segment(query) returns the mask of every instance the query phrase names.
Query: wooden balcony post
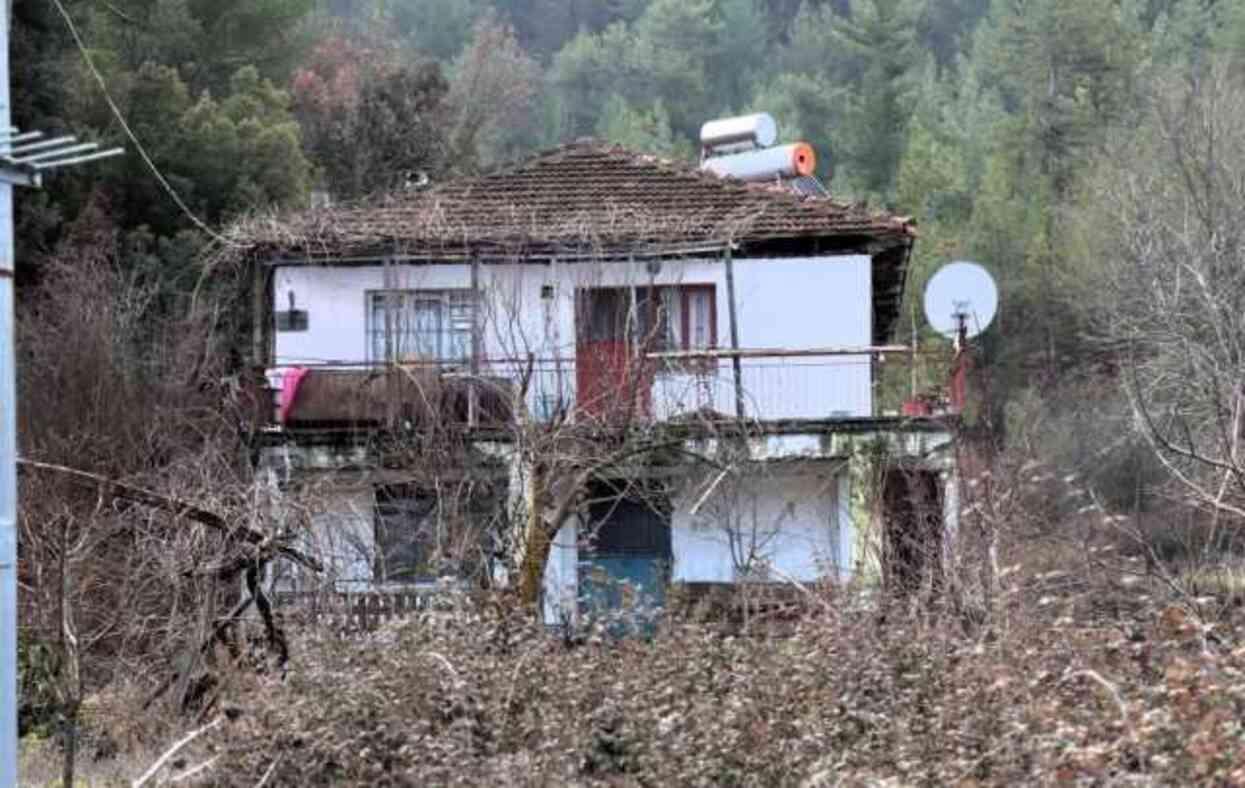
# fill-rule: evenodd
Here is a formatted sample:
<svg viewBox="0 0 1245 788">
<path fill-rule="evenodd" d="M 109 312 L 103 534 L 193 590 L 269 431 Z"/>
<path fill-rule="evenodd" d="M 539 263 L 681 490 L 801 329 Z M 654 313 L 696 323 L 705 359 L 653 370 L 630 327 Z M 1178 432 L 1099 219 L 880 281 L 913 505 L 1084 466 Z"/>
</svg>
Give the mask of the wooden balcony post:
<svg viewBox="0 0 1245 788">
<path fill-rule="evenodd" d="M 482 349 L 480 315 L 480 260 L 478 254 L 471 257 L 471 317 L 472 323 L 470 369 L 471 374 L 468 383 L 468 428 L 475 428 L 478 424 L 480 359 Z"/>
<path fill-rule="evenodd" d="M 730 334 L 731 348 L 733 352 L 732 359 L 736 405 L 736 416 L 741 423 L 745 417 L 744 394 L 742 378 L 741 358 L 738 352 L 740 348 L 737 306 L 734 275 L 732 244 L 727 244 L 725 251 L 725 268 L 730 324 Z"/>
</svg>

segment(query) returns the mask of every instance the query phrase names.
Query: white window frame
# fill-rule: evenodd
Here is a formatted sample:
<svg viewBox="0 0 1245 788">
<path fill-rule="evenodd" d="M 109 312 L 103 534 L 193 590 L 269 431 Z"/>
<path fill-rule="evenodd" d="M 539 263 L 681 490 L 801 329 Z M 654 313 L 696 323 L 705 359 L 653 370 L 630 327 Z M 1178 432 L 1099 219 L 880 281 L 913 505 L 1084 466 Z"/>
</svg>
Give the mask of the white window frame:
<svg viewBox="0 0 1245 788">
<path fill-rule="evenodd" d="M 473 303 L 473 291 L 465 288 L 428 290 L 422 289 L 379 289 L 365 291 L 366 328 L 365 333 L 365 350 L 368 361 L 372 363 L 411 361 L 418 360 L 441 364 L 459 364 L 469 362 L 473 353 L 475 311 Z M 377 325 L 378 311 L 383 319 L 384 307 L 378 309 L 377 298 L 400 298 L 398 314 L 408 320 L 414 319 L 416 303 L 439 303 L 438 325 L 432 332 L 437 347 L 435 353 L 418 353 L 421 330 L 418 326 L 407 330 L 399 329 L 399 335 L 387 342 L 385 335 L 386 325 Z M 405 339 L 413 340 L 415 347 L 405 348 L 396 346 Z"/>
</svg>

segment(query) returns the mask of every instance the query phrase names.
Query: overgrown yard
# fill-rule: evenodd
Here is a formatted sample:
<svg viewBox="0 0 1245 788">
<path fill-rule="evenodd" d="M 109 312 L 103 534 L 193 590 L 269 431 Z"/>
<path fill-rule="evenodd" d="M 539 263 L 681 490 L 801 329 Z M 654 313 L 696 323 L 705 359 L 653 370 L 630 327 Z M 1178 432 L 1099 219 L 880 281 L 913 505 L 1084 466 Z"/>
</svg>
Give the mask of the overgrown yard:
<svg viewBox="0 0 1245 788">
<path fill-rule="evenodd" d="M 1092 784 L 1245 784 L 1245 652 L 1236 603 L 1205 609 L 1141 592 L 1144 584 L 1097 583 L 1077 593 L 1047 593 L 1030 583 L 1003 596 L 990 628 L 923 603 L 880 605 L 842 591 L 819 591 L 778 620 L 751 623 L 751 633 L 719 623 L 669 623 L 652 641 L 592 637 L 570 643 L 496 604 L 466 599 L 364 636 L 345 638 L 329 632 L 299 631 L 285 679 L 240 671 L 227 679 L 219 705 L 206 719 L 220 723 L 167 763 L 165 781 L 210 760 L 210 767 L 187 781 L 221 785 L 518 785 L 591 784 L 808 785 L 1086 783 Z M 196 724 L 182 719 L 183 731 L 137 719 L 121 696 L 92 716 L 96 726 L 132 734 L 112 760 L 83 769 L 103 784 L 142 773 L 164 747 Z M 40 755 L 27 757 L 26 782 L 37 785 Z M 41 756 L 55 763 L 54 746 L 45 743 Z M 141 756 L 125 751 L 145 737 Z"/>
<path fill-rule="evenodd" d="M 289 677 L 236 685 L 232 698 L 242 715 L 214 731 L 205 757 L 218 756 L 209 780 L 221 785 L 284 785 L 597 784 L 806 785 L 1086 783 L 1105 784 L 1245 784 L 1245 655 L 1236 607 L 1218 610 L 1215 624 L 1204 623 L 1190 608 L 1155 600 L 1105 585 L 1091 599 L 1014 594 L 1003 601 L 994 627 L 965 627 L 961 617 L 916 606 L 877 606 L 827 592 L 810 599 L 794 621 L 749 635 L 710 624 L 675 624 L 650 642 L 595 639 L 569 644 L 490 606 L 422 616 L 354 641 L 327 635 L 301 638 Z"/>
</svg>

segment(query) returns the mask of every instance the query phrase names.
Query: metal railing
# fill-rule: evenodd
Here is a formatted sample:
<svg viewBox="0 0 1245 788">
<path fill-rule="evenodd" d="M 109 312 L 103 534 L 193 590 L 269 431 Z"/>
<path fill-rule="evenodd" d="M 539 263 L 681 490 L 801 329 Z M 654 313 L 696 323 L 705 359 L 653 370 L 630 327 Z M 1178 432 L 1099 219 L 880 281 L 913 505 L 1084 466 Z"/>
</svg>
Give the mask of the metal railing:
<svg viewBox="0 0 1245 788">
<path fill-rule="evenodd" d="M 273 594 L 274 606 L 286 617 L 301 625 L 344 633 L 367 632 L 374 630 L 389 622 L 422 612 L 435 609 L 439 602 L 453 602 L 453 589 L 429 588 L 409 588 L 411 589 L 344 592 L 304 592 L 278 591 Z"/>
<path fill-rule="evenodd" d="M 659 421 L 708 415 L 734 419 L 741 411 L 750 420 L 825 420 L 869 417 L 876 413 L 875 362 L 881 352 L 906 364 L 906 347 L 775 350 L 707 351 L 632 356 L 604 364 L 565 357 L 481 358 L 476 363 L 423 361 L 393 365 L 341 362 L 294 365 L 267 370 L 275 414 L 282 411 L 284 373 L 300 367 L 322 377 L 319 393 L 308 393 L 301 415 L 297 408 L 287 409 L 287 423 L 382 421 L 395 415 L 413 422 L 424 416 L 471 426 L 501 426 L 513 418 L 513 406 L 522 391 L 527 412 L 536 422 L 593 418 L 611 409 L 624 411 L 636 420 Z"/>
</svg>

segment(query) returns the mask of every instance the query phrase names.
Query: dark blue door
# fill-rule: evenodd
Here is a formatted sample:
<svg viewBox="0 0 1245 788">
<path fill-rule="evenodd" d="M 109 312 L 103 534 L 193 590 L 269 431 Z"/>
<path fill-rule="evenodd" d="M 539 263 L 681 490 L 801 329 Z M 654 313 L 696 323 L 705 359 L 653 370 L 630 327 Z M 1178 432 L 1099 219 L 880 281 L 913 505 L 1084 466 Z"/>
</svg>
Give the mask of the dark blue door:
<svg viewBox="0 0 1245 788">
<path fill-rule="evenodd" d="M 589 527 L 579 566 L 581 615 L 585 621 L 608 621 L 608 630 L 618 635 L 636 633 L 651 634 L 664 605 L 671 561 L 671 535 L 668 514 L 661 498 L 651 495 L 612 498 L 594 494 L 595 503 L 589 508 Z"/>
</svg>

